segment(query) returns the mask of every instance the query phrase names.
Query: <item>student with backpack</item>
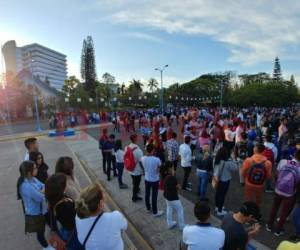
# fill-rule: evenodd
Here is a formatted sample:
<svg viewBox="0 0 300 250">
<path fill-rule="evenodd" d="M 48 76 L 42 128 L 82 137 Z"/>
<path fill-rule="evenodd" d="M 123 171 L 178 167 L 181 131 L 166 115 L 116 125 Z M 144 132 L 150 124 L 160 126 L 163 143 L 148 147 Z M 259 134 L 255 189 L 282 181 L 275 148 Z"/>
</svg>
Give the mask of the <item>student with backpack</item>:
<svg viewBox="0 0 300 250">
<path fill-rule="evenodd" d="M 277 214 L 279 210 L 281 203 L 282 205 L 279 221 L 275 230 L 275 236 L 280 236 L 284 234 L 283 227 L 286 219 L 293 207 L 295 203 L 295 195 L 299 184 L 300 178 L 300 149 L 296 153 L 295 159 L 291 160 L 281 160 L 278 165 L 277 172 L 277 179 L 275 187 L 275 193 L 272 207 L 271 212 L 268 223 L 266 226 L 266 231 L 271 231 Z"/>
<path fill-rule="evenodd" d="M 125 148 L 124 161 L 124 167 L 130 172 L 132 179 L 133 188 L 132 193 L 132 201 L 135 202 L 140 201 L 143 199 L 142 198 L 138 196 L 139 190 L 140 192 L 140 187 L 141 177 L 144 171 L 142 166 L 140 163 L 140 161 L 143 155 L 143 152 L 137 144 L 138 137 L 137 134 L 132 134 L 130 137 L 131 143 Z"/>
<path fill-rule="evenodd" d="M 278 150 L 272 141 L 272 136 L 270 135 L 266 135 L 264 139 L 265 141 L 264 140 L 265 151 L 264 149 L 263 154 L 272 164 L 272 170 L 275 164 L 275 159 L 277 159 Z M 272 178 L 266 180 L 266 188 L 265 192 L 268 193 L 273 193 L 272 182 Z"/>
<path fill-rule="evenodd" d="M 262 200 L 262 196 L 264 188 L 264 184 L 267 178 L 271 178 L 271 174 L 272 166 L 271 162 L 267 160 L 267 158 L 262 154 L 265 148 L 263 144 L 257 143 L 254 148 L 254 155 L 251 157 L 249 157 L 244 161 L 242 169 L 242 174 L 245 179 L 245 183 L 244 200 L 247 201 L 252 201 L 255 195 L 256 205 L 260 206 Z"/>
</svg>

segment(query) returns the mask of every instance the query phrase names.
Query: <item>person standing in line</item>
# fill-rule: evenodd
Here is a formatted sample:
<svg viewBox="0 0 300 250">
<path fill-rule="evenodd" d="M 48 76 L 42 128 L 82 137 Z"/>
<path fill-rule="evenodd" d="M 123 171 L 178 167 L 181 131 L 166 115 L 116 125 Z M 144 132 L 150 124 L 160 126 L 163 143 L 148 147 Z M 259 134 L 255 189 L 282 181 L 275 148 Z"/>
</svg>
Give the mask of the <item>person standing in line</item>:
<svg viewBox="0 0 300 250">
<path fill-rule="evenodd" d="M 27 150 L 26 155 L 25 153 L 24 161 L 28 161 L 29 159 L 29 154 L 32 152 L 37 152 L 39 151 L 39 147 L 37 139 L 32 137 L 33 138 L 29 138 L 24 141 L 24 144 Z"/>
<path fill-rule="evenodd" d="M 75 219 L 79 242 L 84 246 L 86 250 L 124 250 L 124 244 L 122 238 L 122 231 L 126 230 L 128 225 L 127 221 L 119 211 L 106 212 L 104 208 L 104 200 L 103 193 L 98 183 L 96 183 L 91 185 L 82 191 L 79 198 L 75 203 L 75 207 L 77 215 Z"/>
<path fill-rule="evenodd" d="M 244 186 L 245 184 L 244 178 L 242 174 L 242 170 L 243 162 L 248 156 L 249 158 L 249 149 L 248 144 L 247 135 L 244 131 L 241 135 L 241 141 L 237 142 L 234 148 L 234 156 L 237 161 L 239 168 L 239 178 L 241 186 Z"/>
<path fill-rule="evenodd" d="M 190 136 L 185 136 L 184 139 L 184 143 L 180 145 L 179 150 L 179 154 L 181 162 L 181 167 L 182 167 L 184 171 L 184 175 L 182 187 L 183 190 L 192 191 L 192 189 L 191 188 L 187 186 L 188 182 L 188 179 L 191 171 L 192 165 L 191 160 L 192 162 L 192 152 L 190 146 Z"/>
<path fill-rule="evenodd" d="M 215 158 L 214 165 L 214 178 L 218 179 L 218 184 L 216 188 L 215 201 L 217 215 L 220 216 L 227 214 L 227 212 L 225 211 L 223 206 L 225 201 L 225 198 L 229 188 L 230 182 L 232 178 L 232 171 L 237 171 L 238 169 L 237 163 L 235 161 L 229 160 L 229 154 L 226 148 L 224 147 L 223 147 L 219 149 Z"/>
<path fill-rule="evenodd" d="M 173 229 L 177 224 L 177 222 L 173 220 L 173 210 L 175 210 L 177 215 L 178 222 L 180 231 L 182 231 L 185 225 L 183 207 L 178 195 L 178 191 L 180 187 L 175 176 L 175 171 L 171 162 L 167 161 L 162 167 L 161 172 L 166 173 L 166 175 L 163 179 L 164 191 L 163 195 L 166 201 L 167 206 L 166 217 L 167 221 L 167 225 L 169 229 Z"/>
<path fill-rule="evenodd" d="M 106 170 L 107 180 L 110 181 L 111 179 L 111 168 L 113 168 L 114 176 L 117 176 L 116 170 L 115 157 L 114 155 L 115 141 L 114 142 L 115 137 L 112 133 L 104 144 L 102 149 L 103 149 L 105 156 L 107 164 L 107 166 Z"/>
<path fill-rule="evenodd" d="M 261 215 L 260 210 L 256 203 L 252 202 L 245 202 L 237 213 L 231 214 L 227 214 L 223 219 L 221 227 L 225 233 L 225 242 L 223 250 L 234 250 L 247 249 L 247 245 L 250 239 L 258 233 L 260 229 L 260 225 L 256 222 L 260 220 Z M 245 223 L 255 222 L 249 231 L 247 232 L 244 227 Z"/>
<path fill-rule="evenodd" d="M 271 232 L 277 214 L 279 210 L 282 204 L 279 221 L 276 228 L 275 232 L 275 236 L 280 236 L 284 234 L 283 226 L 288 216 L 292 210 L 294 206 L 296 198 L 296 193 L 299 186 L 300 180 L 300 150 L 297 150 L 294 160 L 281 160 L 277 168 L 278 173 L 277 175 L 277 179 L 275 187 L 275 193 L 272 207 L 268 223 L 266 226 L 267 231 Z"/>
<path fill-rule="evenodd" d="M 118 173 L 118 178 L 119 188 L 121 189 L 125 189 L 129 187 L 127 185 L 123 183 L 122 179 L 124 167 L 124 155 L 125 153 L 123 149 L 122 148 L 122 141 L 120 140 L 116 140 L 115 146 L 115 150 L 116 166 Z"/>
<path fill-rule="evenodd" d="M 194 209 L 194 214 L 198 221 L 195 225 L 185 226 L 183 230 L 182 241 L 183 243 L 181 249 L 196 250 L 202 249 L 209 250 L 219 250 L 223 249 L 225 237 L 224 231 L 211 225 L 209 222 L 211 215 L 211 211 L 207 200 L 201 200 L 196 203 Z"/>
<path fill-rule="evenodd" d="M 99 140 L 99 149 L 101 150 L 102 156 L 102 161 L 103 173 L 106 174 L 107 155 L 106 154 L 103 148 L 104 148 L 104 144 L 105 144 L 107 140 L 108 142 L 108 134 L 107 136 L 108 131 L 105 127 L 102 131 L 102 134 Z"/>
<path fill-rule="evenodd" d="M 128 148 L 128 147 L 133 151 L 135 166 L 134 170 L 130 172 L 132 179 L 132 184 L 133 188 L 132 193 L 132 201 L 135 202 L 140 201 L 143 199 L 142 198 L 138 196 L 139 190 L 140 192 L 140 187 L 141 177 L 143 173 L 144 172 L 143 167 L 140 162 L 141 159 L 143 155 L 143 152 L 137 144 L 138 140 L 138 138 L 137 134 L 132 134 L 130 137 L 130 139 L 131 143 L 125 148 L 125 152 L 127 152 Z"/>
<path fill-rule="evenodd" d="M 38 170 L 36 177 L 39 181 L 45 184 L 45 183 L 48 178 L 48 174 L 47 170 L 49 169 L 48 165 L 44 162 L 44 158 L 42 154 L 43 153 L 37 152 L 31 152 L 29 155 L 29 159 L 34 162 L 35 162 L 36 165 Z"/>
<path fill-rule="evenodd" d="M 167 139 L 166 145 L 168 156 L 168 160 L 173 163 L 172 164 L 175 172 L 176 172 L 178 162 L 178 158 L 179 148 L 177 140 L 176 142 L 177 135 L 174 131 L 172 134 L 172 136 L 168 141 Z"/>
<path fill-rule="evenodd" d="M 75 221 L 75 216 L 76 214 L 75 209 L 75 205 L 73 200 L 65 195 L 65 191 L 67 183 L 66 175 L 59 173 L 51 176 L 47 181 L 45 187 L 45 196 L 48 202 L 49 208 L 50 222 L 50 226 L 53 231 L 57 233 L 60 237 L 66 244 L 66 250 L 80 250 L 80 244 L 78 240 L 77 235 Z M 51 241 L 50 239 L 50 244 L 52 244 Z"/>
<path fill-rule="evenodd" d="M 254 148 L 254 154 L 252 157 L 248 157 L 243 163 L 242 174 L 245 180 L 245 184 L 244 201 L 252 201 L 254 195 L 257 205 L 260 206 L 262 200 L 262 196 L 264 191 L 264 184 L 266 180 L 272 176 L 271 169 L 272 171 L 272 165 L 270 161 L 268 161 L 266 157 L 262 154 L 265 148 L 263 144 L 257 143 Z"/>
<path fill-rule="evenodd" d="M 37 180 L 35 177 L 37 173 L 37 167 L 33 161 L 25 161 L 19 166 L 20 172 L 20 176 L 17 183 L 17 196 L 19 200 L 22 200 L 25 217 L 25 233 L 36 233 L 38 241 L 44 250 L 55 250 L 48 243 L 45 237 L 45 229 L 46 215 L 48 211 L 45 198 L 44 191 L 44 184 Z"/>
<path fill-rule="evenodd" d="M 147 155 L 142 157 L 141 160 L 145 173 L 145 202 L 147 210 L 150 212 L 152 211 L 154 217 L 158 217 L 162 215 L 164 211 L 158 211 L 157 208 L 157 200 L 159 184 L 159 176 L 161 164 L 161 162 L 159 158 L 154 156 L 154 147 L 151 143 L 146 146 Z M 151 205 L 150 202 L 150 193 L 151 195 Z"/>
<path fill-rule="evenodd" d="M 76 180 L 74 176 L 74 165 L 73 161 L 71 157 L 66 156 L 64 157 L 60 157 L 57 162 L 56 165 L 55 169 L 55 173 L 62 173 L 66 175 L 67 179 L 67 183 L 65 193 L 67 196 L 73 200 L 76 200 L 79 196 L 81 189 L 79 184 Z"/>
</svg>

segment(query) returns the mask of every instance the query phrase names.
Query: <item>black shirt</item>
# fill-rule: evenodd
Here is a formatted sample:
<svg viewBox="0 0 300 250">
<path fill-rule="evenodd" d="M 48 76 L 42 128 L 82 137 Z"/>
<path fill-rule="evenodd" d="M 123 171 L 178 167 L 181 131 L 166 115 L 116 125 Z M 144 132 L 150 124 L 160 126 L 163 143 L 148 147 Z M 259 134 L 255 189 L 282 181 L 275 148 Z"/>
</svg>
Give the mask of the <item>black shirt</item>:
<svg viewBox="0 0 300 250">
<path fill-rule="evenodd" d="M 48 165 L 44 163 L 43 165 L 42 163 L 42 165 L 38 167 L 38 171 L 36 177 L 39 181 L 45 184 L 46 180 L 48 179 L 48 175 L 47 171 L 48 169 Z"/>
<path fill-rule="evenodd" d="M 56 220 L 61 224 L 64 229 L 69 230 L 73 230 L 75 227 L 75 216 L 76 214 L 75 209 L 74 202 L 70 200 L 66 201 L 64 201 L 56 206 L 56 211 L 55 209 L 56 215 Z"/>
<path fill-rule="evenodd" d="M 179 200 L 177 189 L 177 180 L 175 176 L 168 175 L 165 179 L 164 184 L 164 196 L 168 201 Z"/>
<path fill-rule="evenodd" d="M 248 235 L 244 228 L 242 224 L 238 222 L 234 219 L 232 214 L 227 214 L 224 218 L 222 222 L 221 228 L 224 230 L 225 234 L 225 241 L 224 245 L 223 250 L 242 250 L 246 249 L 246 245 L 248 241 Z"/>
</svg>

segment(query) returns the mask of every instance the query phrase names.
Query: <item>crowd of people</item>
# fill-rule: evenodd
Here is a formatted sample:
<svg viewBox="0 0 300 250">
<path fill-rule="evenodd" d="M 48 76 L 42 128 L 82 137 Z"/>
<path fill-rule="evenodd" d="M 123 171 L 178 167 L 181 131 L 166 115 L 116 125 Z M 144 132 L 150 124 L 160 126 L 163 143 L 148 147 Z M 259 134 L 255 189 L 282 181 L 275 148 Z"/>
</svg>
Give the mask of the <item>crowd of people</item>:
<svg viewBox="0 0 300 250">
<path fill-rule="evenodd" d="M 132 188 L 132 202 L 145 202 L 145 209 L 155 218 L 161 217 L 166 212 L 166 225 L 171 230 L 177 227 L 182 231 L 181 249 L 222 249 L 226 250 L 247 249 L 249 240 L 261 230 L 261 207 L 265 192 L 273 195 L 273 203 L 270 209 L 269 218 L 264 218 L 267 223 L 264 228 L 278 237 L 284 234 L 284 224 L 289 216 L 296 230 L 288 242 L 283 241 L 278 250 L 290 249 L 288 245 L 299 247 L 300 235 L 300 134 L 299 128 L 300 114 L 296 108 L 268 109 L 251 108 L 247 109 L 182 109 L 168 109 L 163 116 L 154 110 L 115 113 L 112 121 L 114 125 L 113 134 L 104 128 L 99 139 L 99 146 L 102 156 L 101 168 L 108 181 L 116 177 L 120 189 Z M 26 232 L 36 232 L 38 241 L 46 249 L 52 249 L 44 237 L 45 225 L 49 225 L 52 232 L 50 241 L 62 241 L 71 249 L 124 249 L 120 231 L 127 228 L 127 221 L 120 212 L 104 212 L 103 194 L 97 183 L 81 191 L 74 179 L 72 158 L 62 156 L 57 162 L 54 175 L 49 177 L 47 173 L 48 168 L 40 152 L 35 137 L 25 140 L 25 145 L 28 151 L 20 168 L 21 177 L 18 182 L 18 196 L 23 202 L 26 221 Z M 200 200 L 195 203 L 194 212 L 197 221 L 196 225 L 186 225 L 184 214 L 192 211 L 185 211 L 180 200 L 179 190 L 193 191 L 189 176 L 194 173 L 193 168 L 198 179 L 197 194 Z M 232 214 L 224 206 L 232 179 L 235 174 L 239 177 L 240 186 L 233 187 L 243 189 L 244 196 L 239 198 L 242 204 L 238 212 Z M 130 143 L 123 147 L 121 138 L 117 138 L 121 128 L 123 124 L 125 133 L 129 135 Z M 209 184 L 214 190 L 214 200 L 215 210 L 211 211 L 207 193 Z M 166 211 L 161 210 L 157 206 L 158 191 L 163 193 L 166 203 Z M 212 213 L 222 220 L 221 228 L 216 228 L 208 223 Z M 32 230 L 31 226 L 35 227 L 39 219 L 44 217 L 43 230 Z M 123 183 L 124 172 L 131 176 L 132 183 Z M 144 177 L 145 192 L 143 198 L 140 187 Z M 183 174 L 182 179 L 178 173 L 180 167 Z M 172 216 L 175 209 L 177 220 Z M 138 130 L 135 123 L 138 118 Z M 144 143 L 138 143 L 140 137 Z"/>
</svg>

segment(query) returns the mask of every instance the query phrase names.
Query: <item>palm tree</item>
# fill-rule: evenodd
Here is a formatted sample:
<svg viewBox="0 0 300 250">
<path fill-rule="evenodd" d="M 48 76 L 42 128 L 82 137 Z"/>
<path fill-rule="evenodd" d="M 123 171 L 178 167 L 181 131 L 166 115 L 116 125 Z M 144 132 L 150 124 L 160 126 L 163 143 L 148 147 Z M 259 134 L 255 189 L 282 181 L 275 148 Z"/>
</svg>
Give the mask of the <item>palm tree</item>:
<svg viewBox="0 0 300 250">
<path fill-rule="evenodd" d="M 157 83 L 156 79 L 152 78 L 150 78 L 148 84 L 148 86 L 151 92 L 153 93 L 154 89 L 157 89 L 158 85 L 158 81 Z"/>
<path fill-rule="evenodd" d="M 139 80 L 136 80 L 134 79 L 130 82 L 134 89 L 138 92 L 142 92 L 143 83 Z"/>
</svg>

